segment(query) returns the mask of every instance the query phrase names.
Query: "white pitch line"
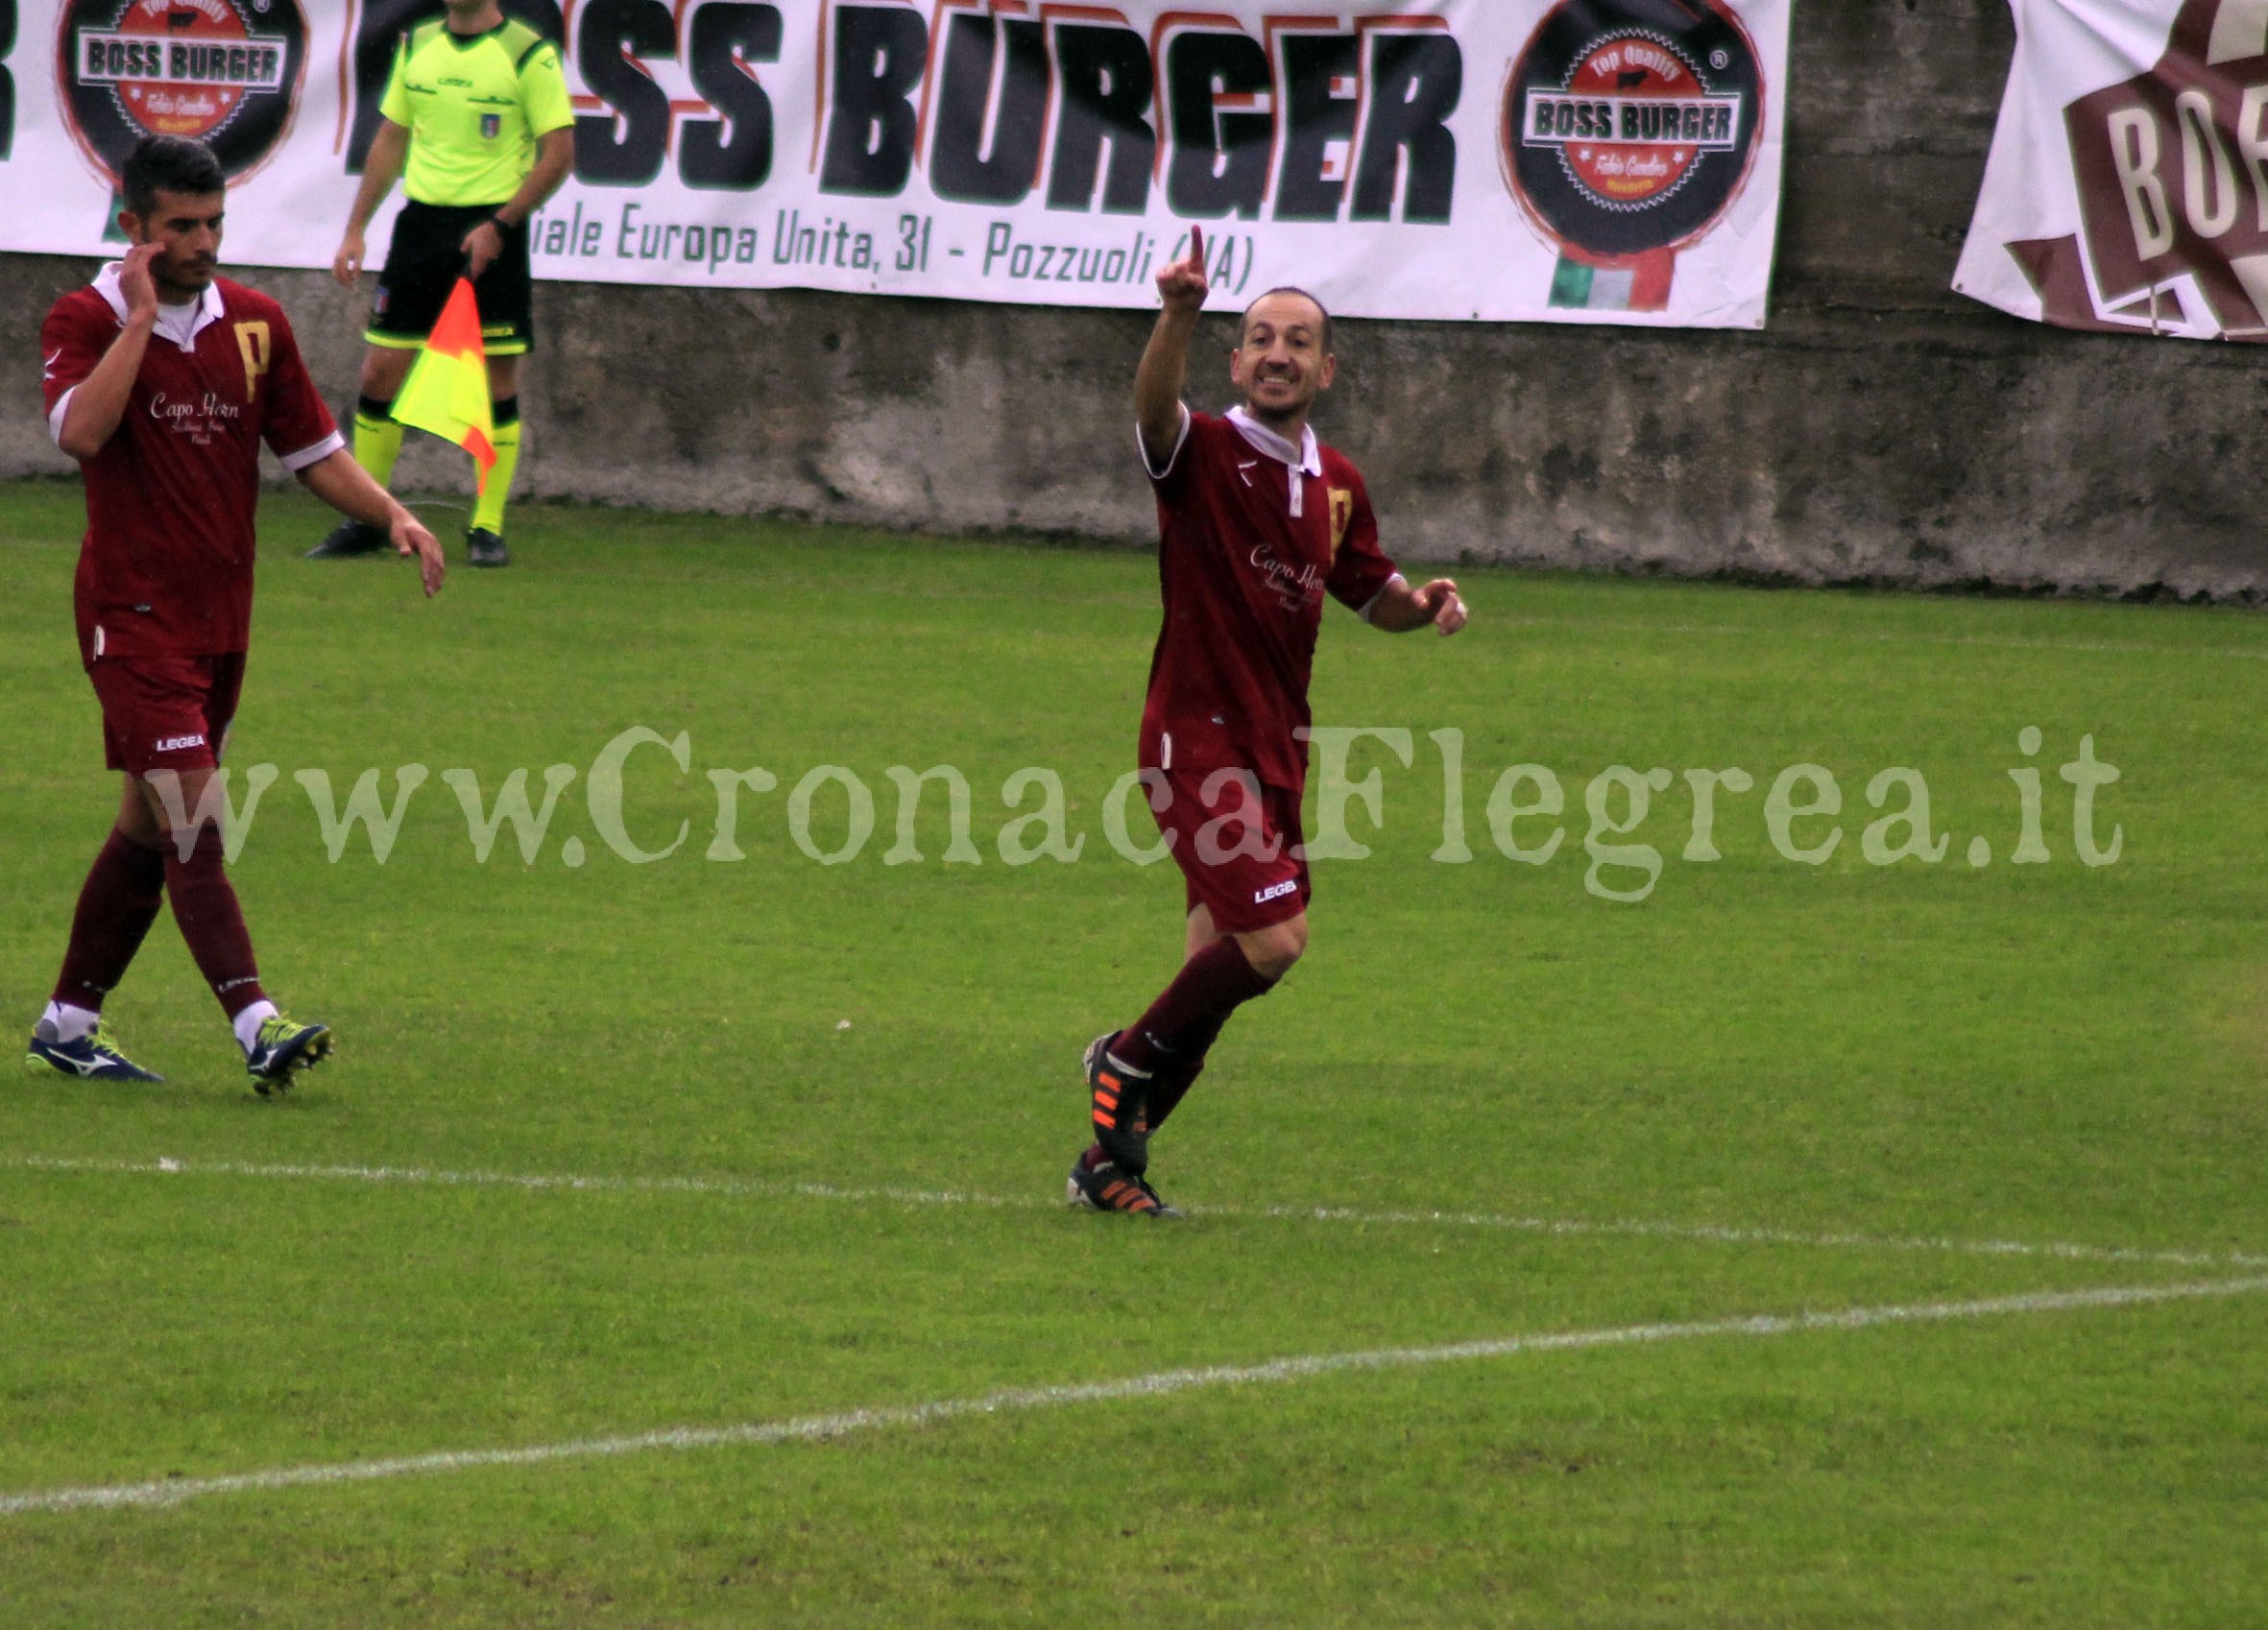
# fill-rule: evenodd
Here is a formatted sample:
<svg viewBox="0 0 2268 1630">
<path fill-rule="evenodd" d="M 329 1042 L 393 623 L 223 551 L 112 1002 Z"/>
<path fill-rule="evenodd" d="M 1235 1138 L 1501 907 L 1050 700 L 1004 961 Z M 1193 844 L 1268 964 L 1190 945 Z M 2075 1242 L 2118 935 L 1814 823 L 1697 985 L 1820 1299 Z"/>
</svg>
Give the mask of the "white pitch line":
<svg viewBox="0 0 2268 1630">
<path fill-rule="evenodd" d="M 659 1450 L 680 1450 L 833 1439 L 858 1432 L 922 1426 L 967 1417 L 1154 1398 L 1240 1385 L 1277 1384 L 1340 1373 L 1415 1368 L 1446 1363 L 1719 1336 L 1755 1337 L 2104 1308 L 2255 1294 L 2268 1289 L 2268 1277 L 2234 1281 L 2026 1294 L 1993 1299 L 1631 1326 L 1409 1348 L 1288 1357 L 1255 1364 L 1177 1369 L 1110 1381 L 999 1390 L 979 1397 L 872 1408 L 718 1427 L 682 1427 L 512 1449 L 451 1451 L 277 1469 L 238 1474 L 35 1491 L 0 1496 L 0 1517 L 95 1509 L 164 1507 L 215 1495 L 385 1480 L 396 1477 L 622 1455 Z"/>
<path fill-rule="evenodd" d="M 1440 1210 L 1364 1210 L 1312 1207 L 1211 1205 L 1184 1208 L 1192 1216 L 1328 1222 L 1388 1227 L 1429 1226 L 1526 1233 L 1560 1237 L 1651 1237 L 1701 1243 L 1942 1254 L 2208 1268 L 2268 1269 L 2268 1256 L 2234 1252 L 2133 1248 L 2075 1243 L 1871 1235 L 1621 1219 L 1558 1219 Z M 149 1175 L 449 1187 L 495 1187 L 539 1191 L 819 1199 L 852 1203 L 1038 1210 L 1057 1208 L 1059 1201 L 1034 1196 L 997 1196 L 970 1190 L 860 1187 L 782 1180 L 633 1177 L 577 1174 L 534 1174 L 415 1167 L 196 1163 L 166 1159 L 145 1162 L 0 1156 L 0 1167 L 83 1174 Z"/>
</svg>

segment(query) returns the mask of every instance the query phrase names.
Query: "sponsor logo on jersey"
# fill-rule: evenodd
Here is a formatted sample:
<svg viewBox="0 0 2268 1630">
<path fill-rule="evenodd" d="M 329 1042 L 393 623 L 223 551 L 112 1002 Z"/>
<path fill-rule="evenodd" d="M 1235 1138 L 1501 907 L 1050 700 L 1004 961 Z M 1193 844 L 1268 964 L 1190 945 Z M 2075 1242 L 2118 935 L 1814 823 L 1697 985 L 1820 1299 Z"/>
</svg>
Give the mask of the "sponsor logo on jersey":
<svg viewBox="0 0 2268 1630">
<path fill-rule="evenodd" d="M 290 125 L 303 74 L 307 28 L 298 0 L 67 0 L 60 23 L 58 59 L 66 117 L 84 152 L 112 182 L 133 145 L 147 133 L 194 137 L 207 144 L 231 179 L 249 173 L 270 156 Z"/>
<path fill-rule="evenodd" d="M 208 445 L 213 436 L 244 417 L 245 405 L 222 400 L 218 393 L 207 391 L 199 397 L 176 401 L 163 392 L 152 394 L 147 412 L 150 416 L 177 434 L 189 436 L 196 445 Z"/>
<path fill-rule="evenodd" d="M 1597 258 L 1630 257 L 1673 249 L 1706 233 L 1737 196 L 1759 143 L 1764 88 L 1759 55 L 1726 0 L 1561 0 L 1536 28 L 1508 79 L 1499 124 L 1506 174 L 1516 198 L 1534 223 L 1563 250 Z"/>
<path fill-rule="evenodd" d="M 1325 574 L 1311 563 L 1304 563 L 1295 569 L 1279 560 L 1262 544 L 1255 544 L 1248 554 L 1248 563 L 1260 572 L 1267 587 L 1273 591 L 1286 611 L 1297 612 L 1311 604 L 1319 604 L 1325 589 Z"/>
</svg>

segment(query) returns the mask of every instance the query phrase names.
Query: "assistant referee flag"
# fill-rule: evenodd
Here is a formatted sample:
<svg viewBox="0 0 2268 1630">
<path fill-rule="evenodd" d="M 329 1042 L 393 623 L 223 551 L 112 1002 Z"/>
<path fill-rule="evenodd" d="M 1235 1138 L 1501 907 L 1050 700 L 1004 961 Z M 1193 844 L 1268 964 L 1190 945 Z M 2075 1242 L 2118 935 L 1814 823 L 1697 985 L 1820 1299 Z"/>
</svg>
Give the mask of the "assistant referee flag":
<svg viewBox="0 0 2268 1630">
<path fill-rule="evenodd" d="M 481 326 L 471 280 L 460 277 L 393 405 L 392 415 L 399 422 L 425 430 L 465 448 L 476 463 L 480 491 L 496 461 L 488 377 Z"/>
</svg>

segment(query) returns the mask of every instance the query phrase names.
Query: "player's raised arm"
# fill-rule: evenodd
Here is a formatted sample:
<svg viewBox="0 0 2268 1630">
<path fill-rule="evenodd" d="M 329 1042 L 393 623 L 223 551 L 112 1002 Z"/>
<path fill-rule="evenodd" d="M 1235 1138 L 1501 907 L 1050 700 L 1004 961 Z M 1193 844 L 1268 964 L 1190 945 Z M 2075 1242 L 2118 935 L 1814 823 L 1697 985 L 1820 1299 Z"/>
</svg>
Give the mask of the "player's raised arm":
<svg viewBox="0 0 2268 1630">
<path fill-rule="evenodd" d="M 1138 369 L 1135 395 L 1138 426 L 1153 470 L 1164 465 L 1171 456 L 1180 434 L 1189 345 L 1209 288 L 1201 228 L 1192 227 L 1189 257 L 1164 266 L 1155 278 L 1164 304 Z"/>
<path fill-rule="evenodd" d="M 129 306 L 128 316 L 99 364 L 72 390 L 57 443 L 65 454 L 82 461 L 96 456 L 118 429 L 155 325 L 158 301 L 149 263 L 161 252 L 157 244 L 141 244 L 129 249 L 120 261 L 119 291 Z"/>
</svg>

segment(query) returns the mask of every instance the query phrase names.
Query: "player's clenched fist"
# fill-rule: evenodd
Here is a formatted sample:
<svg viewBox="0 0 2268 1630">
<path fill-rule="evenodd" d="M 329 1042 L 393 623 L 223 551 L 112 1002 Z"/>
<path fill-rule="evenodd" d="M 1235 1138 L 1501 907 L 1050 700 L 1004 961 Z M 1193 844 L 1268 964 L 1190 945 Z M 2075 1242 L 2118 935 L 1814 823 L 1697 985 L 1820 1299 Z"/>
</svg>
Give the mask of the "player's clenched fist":
<svg viewBox="0 0 2268 1630">
<path fill-rule="evenodd" d="M 1195 311 L 1200 308 L 1209 291 L 1209 284 L 1201 228 L 1192 226 L 1190 253 L 1187 258 L 1168 264 L 1157 274 L 1156 282 L 1164 304 L 1170 310 Z"/>
<path fill-rule="evenodd" d="M 1431 581 L 1412 595 L 1413 606 L 1445 636 L 1455 635 L 1466 625 L 1468 613 L 1453 580 Z"/>
</svg>

